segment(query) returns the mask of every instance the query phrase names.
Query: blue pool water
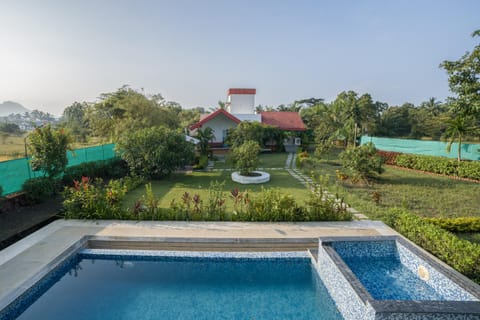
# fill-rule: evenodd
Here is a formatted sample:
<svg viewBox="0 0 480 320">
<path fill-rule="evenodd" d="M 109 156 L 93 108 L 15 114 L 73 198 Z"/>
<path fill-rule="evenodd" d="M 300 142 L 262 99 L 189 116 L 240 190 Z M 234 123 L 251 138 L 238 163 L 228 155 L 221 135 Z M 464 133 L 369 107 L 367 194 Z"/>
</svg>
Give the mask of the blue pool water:
<svg viewBox="0 0 480 320">
<path fill-rule="evenodd" d="M 381 300 L 446 300 L 439 294 L 435 290 L 404 266 L 397 257 L 391 256 L 387 257 L 356 257 L 342 258 L 352 271 L 367 289 L 374 299 Z"/>
<path fill-rule="evenodd" d="M 66 270 L 67 272 L 20 315 L 19 319 L 196 319 L 342 319 L 326 289 L 318 276 L 309 259 L 286 259 L 282 258 L 262 259 L 251 259 L 165 258 L 154 260 L 95 259 L 79 256 Z"/>
</svg>

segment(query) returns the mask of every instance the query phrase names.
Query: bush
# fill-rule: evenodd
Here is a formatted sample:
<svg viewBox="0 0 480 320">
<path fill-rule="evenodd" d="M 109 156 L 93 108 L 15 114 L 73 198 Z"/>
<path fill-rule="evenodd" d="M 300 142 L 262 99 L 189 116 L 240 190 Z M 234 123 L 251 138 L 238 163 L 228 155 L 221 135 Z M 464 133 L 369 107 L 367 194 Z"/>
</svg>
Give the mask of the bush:
<svg viewBox="0 0 480 320">
<path fill-rule="evenodd" d="M 134 174 L 146 177 L 160 177 L 167 176 L 176 169 L 182 167 L 186 164 L 190 163 L 194 156 L 194 145 L 185 140 L 185 136 L 179 132 L 162 127 L 154 127 L 125 133 L 121 138 L 116 146 L 122 157 L 128 164 L 130 171 Z"/>
<path fill-rule="evenodd" d="M 458 167 L 458 171 L 457 173 L 459 177 L 480 180 L 480 161 L 463 161 L 459 163 L 457 161 Z"/>
<path fill-rule="evenodd" d="M 260 145 L 255 141 L 250 140 L 237 147 L 233 148 L 232 153 L 232 159 L 234 163 L 237 170 L 239 170 L 240 174 L 245 176 L 249 175 L 257 168 L 259 161 L 258 155 L 260 151 Z"/>
<path fill-rule="evenodd" d="M 277 127 L 272 126 L 263 124 L 257 122 L 243 121 L 237 127 L 233 129 L 229 129 L 227 136 L 226 143 L 234 147 L 238 147 L 248 141 L 255 141 L 262 147 L 271 146 L 275 146 L 275 149 L 282 150 L 283 145 L 283 141 L 285 137 L 285 132 Z"/>
<path fill-rule="evenodd" d="M 458 176 L 464 178 L 468 178 L 476 180 L 480 180 L 480 161 L 465 161 L 459 162 L 455 159 L 440 157 L 419 155 L 407 154 L 401 154 L 396 157 L 396 165 L 399 166 L 417 170 L 453 176 Z"/>
<path fill-rule="evenodd" d="M 396 165 L 396 158 L 402 153 L 397 152 L 387 151 L 377 150 L 377 154 L 383 158 L 384 159 L 384 163 L 390 165 Z"/>
<path fill-rule="evenodd" d="M 368 143 L 359 147 L 351 148 L 344 151 L 340 154 L 340 158 L 344 167 L 345 168 L 351 171 L 354 178 L 354 180 L 362 179 L 366 181 L 374 177 L 378 174 L 380 174 L 384 171 L 382 167 L 384 161 L 383 158 L 377 155 L 377 151 L 372 143 Z"/>
<path fill-rule="evenodd" d="M 426 218 L 427 221 L 436 225 L 442 228 L 451 232 L 457 233 L 476 232 L 480 232 L 480 217 L 460 217 L 456 218 Z"/>
<path fill-rule="evenodd" d="M 329 178 L 327 175 L 319 178 L 310 187 L 311 192 L 309 200 L 307 202 L 307 211 L 305 217 L 305 221 L 348 221 L 352 220 L 353 216 L 351 212 L 346 209 L 348 209 L 342 198 L 340 198 L 336 195 L 332 195 L 327 192 L 326 188 Z"/>
<path fill-rule="evenodd" d="M 74 187 L 65 187 L 63 194 L 64 199 L 63 203 L 66 218 L 89 219 L 129 219 L 130 217 L 128 212 L 122 208 L 121 204 L 127 191 L 135 188 L 143 182 L 142 178 L 136 177 L 126 177 L 122 179 L 112 180 L 105 186 L 103 180 L 99 178 L 93 180 L 87 177 L 82 177 L 81 180 L 74 180 Z"/>
<path fill-rule="evenodd" d="M 25 194 L 27 202 L 32 203 L 41 203 L 45 201 L 49 198 L 55 193 L 56 189 L 56 181 L 48 177 L 36 177 L 38 178 L 33 178 L 26 180 L 22 186 L 22 190 Z"/>
<path fill-rule="evenodd" d="M 261 192 L 247 203 L 246 210 L 238 212 L 235 218 L 242 221 L 305 221 L 304 213 L 304 209 L 296 203 L 296 201 L 294 197 L 290 195 L 282 193 L 279 189 L 263 189 L 263 186 Z"/>
<path fill-rule="evenodd" d="M 409 212 L 403 209 L 390 209 L 387 214 L 386 222 L 406 237 L 415 243 L 433 254 L 448 264 L 461 273 L 480 284 L 480 250 L 480 245 L 465 240 L 461 240 L 453 234 L 428 221 Z"/>
<path fill-rule="evenodd" d="M 193 169 L 199 170 L 207 168 L 208 164 L 208 156 L 206 155 L 199 155 L 197 161 L 199 161 L 195 164 Z"/>
<path fill-rule="evenodd" d="M 28 146 L 32 155 L 30 162 L 33 171 L 42 171 L 51 178 L 55 178 L 63 173 L 68 163 L 67 152 L 69 145 L 71 139 L 69 135 L 65 133 L 64 129 L 52 129 L 50 124 L 44 125 L 46 126 L 36 128 L 35 130 L 28 135 Z"/>
<path fill-rule="evenodd" d="M 179 199 L 173 200 L 170 206 L 170 213 L 165 212 L 156 216 L 162 219 L 179 220 L 210 220 L 245 221 L 343 221 L 352 219 L 352 214 L 348 212 L 347 207 L 342 201 L 335 198 L 325 196 L 323 184 L 327 178 L 312 186 L 311 199 L 305 204 L 299 204 L 291 195 L 282 193 L 280 189 L 263 189 L 253 197 L 248 190 L 241 192 L 236 188 L 230 191 L 230 197 L 226 198 L 223 189 L 224 184 L 216 182 L 210 185 L 208 197 L 202 200 L 198 194 L 192 194 L 188 192 L 183 193 Z M 226 203 L 228 199 L 233 202 L 233 212 L 226 212 Z"/>
<path fill-rule="evenodd" d="M 85 162 L 78 165 L 69 167 L 65 170 L 65 174 L 62 178 L 63 184 L 71 184 L 75 180 L 80 180 L 84 176 L 95 178 L 102 178 L 106 179 L 115 178 L 120 178 L 128 175 L 129 170 L 127 165 L 125 161 L 119 158 L 112 158 L 112 159 L 89 162 Z"/>
</svg>

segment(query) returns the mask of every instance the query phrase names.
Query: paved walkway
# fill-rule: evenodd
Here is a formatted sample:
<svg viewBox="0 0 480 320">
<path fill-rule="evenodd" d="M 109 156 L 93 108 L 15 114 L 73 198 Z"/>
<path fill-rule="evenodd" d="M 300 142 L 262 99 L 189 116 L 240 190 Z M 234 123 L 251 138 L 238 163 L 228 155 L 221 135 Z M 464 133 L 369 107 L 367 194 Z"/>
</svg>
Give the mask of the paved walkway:
<svg viewBox="0 0 480 320">
<path fill-rule="evenodd" d="M 296 153 L 289 153 L 286 161 L 285 168 L 290 175 L 302 184 L 307 187 L 311 187 L 314 182 L 311 178 L 303 174 L 300 170 L 296 168 Z M 344 204 L 347 206 L 347 210 L 353 214 L 355 219 L 360 220 L 365 220 L 369 218 L 347 204 Z M 336 197 L 327 191 L 323 194 L 328 197 Z M 340 201 L 339 199 L 336 200 Z"/>
</svg>

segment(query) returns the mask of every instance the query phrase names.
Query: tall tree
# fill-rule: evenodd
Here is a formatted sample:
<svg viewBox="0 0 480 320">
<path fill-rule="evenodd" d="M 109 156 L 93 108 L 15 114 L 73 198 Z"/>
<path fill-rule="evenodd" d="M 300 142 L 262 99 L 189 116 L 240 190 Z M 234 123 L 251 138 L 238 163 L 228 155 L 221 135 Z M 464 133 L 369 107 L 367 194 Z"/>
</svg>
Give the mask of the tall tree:
<svg viewBox="0 0 480 320">
<path fill-rule="evenodd" d="M 80 102 L 75 102 L 69 106 L 64 109 L 61 124 L 70 131 L 76 141 L 85 142 L 87 137 L 88 131 L 88 124 L 87 120 L 85 116 L 88 105 L 86 102 L 78 103 Z"/>
<path fill-rule="evenodd" d="M 477 44 L 471 52 L 466 52 L 458 61 L 444 61 L 439 65 L 446 70 L 449 77 L 448 79 L 450 91 L 456 95 L 448 99 L 454 112 L 461 116 L 464 116 L 480 118 L 480 44 Z M 480 30 L 477 30 L 472 33 L 472 37 L 480 36 Z"/>
<path fill-rule="evenodd" d="M 178 127 L 179 123 L 177 111 L 178 111 L 177 105 L 173 105 L 172 102 L 166 102 L 160 94 L 147 96 L 141 92 L 132 89 L 127 86 L 123 86 L 115 92 L 102 94 L 100 97 L 101 101 L 88 108 L 87 114 L 87 118 L 94 134 L 109 140 L 113 140 L 119 137 L 123 132 L 163 125 L 173 129 Z"/>
</svg>

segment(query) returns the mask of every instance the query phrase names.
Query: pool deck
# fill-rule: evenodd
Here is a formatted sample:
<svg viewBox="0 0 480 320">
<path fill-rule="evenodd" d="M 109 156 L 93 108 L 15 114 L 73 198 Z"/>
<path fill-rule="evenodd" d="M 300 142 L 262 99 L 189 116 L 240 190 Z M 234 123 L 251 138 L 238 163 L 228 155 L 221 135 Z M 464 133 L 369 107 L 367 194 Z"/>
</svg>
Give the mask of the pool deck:
<svg viewBox="0 0 480 320">
<path fill-rule="evenodd" d="M 147 221 L 136 222 L 128 221 L 99 221 L 57 220 L 18 242 L 0 251 L 0 302 L 8 301 L 14 293 L 27 288 L 31 281 L 27 281 L 49 266 L 66 250 L 86 236 L 93 236 L 105 239 L 144 239 L 148 241 L 154 239 L 165 241 L 177 239 L 187 239 L 191 242 L 208 240 L 212 243 L 219 242 L 226 239 L 248 240 L 255 243 L 255 239 L 293 241 L 303 239 L 315 239 L 321 236 L 359 236 L 396 235 L 396 232 L 381 222 L 368 220 L 347 222 L 313 222 L 291 223 L 255 223 L 233 222 L 169 222 Z"/>
</svg>

